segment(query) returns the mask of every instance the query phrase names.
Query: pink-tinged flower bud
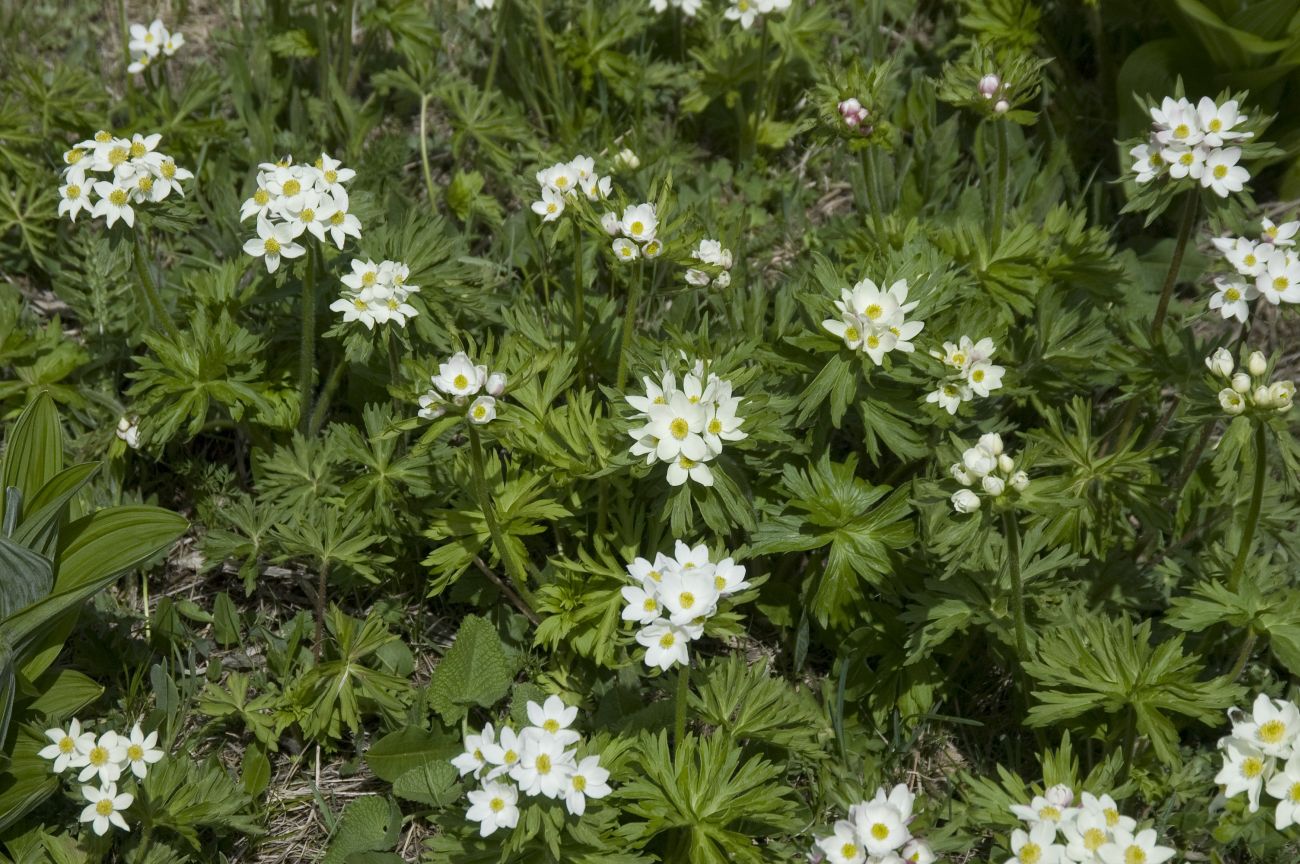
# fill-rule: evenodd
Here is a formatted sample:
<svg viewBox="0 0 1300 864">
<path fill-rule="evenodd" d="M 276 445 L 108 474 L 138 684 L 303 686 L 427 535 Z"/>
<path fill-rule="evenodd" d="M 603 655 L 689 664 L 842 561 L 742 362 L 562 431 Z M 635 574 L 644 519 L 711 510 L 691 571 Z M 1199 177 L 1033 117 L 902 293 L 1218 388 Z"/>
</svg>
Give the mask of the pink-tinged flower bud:
<svg viewBox="0 0 1300 864">
<path fill-rule="evenodd" d="M 850 113 L 843 116 L 844 122 L 851 128 L 858 127 L 859 119 L 856 113 Z"/>
<path fill-rule="evenodd" d="M 487 377 L 485 389 L 492 397 L 500 397 L 504 392 L 507 382 L 507 377 L 502 373 L 494 372 Z"/>
<path fill-rule="evenodd" d="M 847 118 L 850 115 L 855 115 L 861 110 L 862 106 L 858 99 L 852 97 L 843 101 L 838 104 L 838 109 L 841 114 Z"/>
<path fill-rule="evenodd" d="M 1005 100 L 999 100 L 994 107 L 994 111 L 999 114 L 1004 114 L 1010 109 L 1009 103 Z"/>
<path fill-rule="evenodd" d="M 1001 82 L 999 76 L 995 74 L 987 74 L 981 78 L 978 85 L 978 89 L 981 95 L 988 99 L 992 99 L 996 94 L 1001 86 Z"/>
</svg>

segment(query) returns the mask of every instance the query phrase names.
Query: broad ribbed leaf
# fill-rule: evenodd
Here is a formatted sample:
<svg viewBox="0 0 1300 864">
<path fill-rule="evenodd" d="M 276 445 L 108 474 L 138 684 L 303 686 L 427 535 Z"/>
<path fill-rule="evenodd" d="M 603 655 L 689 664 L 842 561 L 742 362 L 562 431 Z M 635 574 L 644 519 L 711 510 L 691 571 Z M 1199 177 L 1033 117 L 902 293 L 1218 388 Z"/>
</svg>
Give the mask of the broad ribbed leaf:
<svg viewBox="0 0 1300 864">
<path fill-rule="evenodd" d="M 48 595 L 53 585 L 53 574 L 51 562 L 31 550 L 8 538 L 0 537 L 0 621 Z"/>
<path fill-rule="evenodd" d="M 62 433 L 57 411 L 52 400 L 47 393 L 42 392 L 24 410 L 12 427 L 5 445 L 4 459 L 0 471 L 0 490 L 16 487 L 24 501 L 30 501 L 40 488 L 63 469 Z"/>
<path fill-rule="evenodd" d="M 52 556 L 57 546 L 59 528 L 66 520 L 67 508 L 74 497 L 93 475 L 101 463 L 90 462 L 77 464 L 60 472 L 49 480 L 23 507 L 24 515 L 13 537 L 17 542 L 46 556 Z"/>
</svg>

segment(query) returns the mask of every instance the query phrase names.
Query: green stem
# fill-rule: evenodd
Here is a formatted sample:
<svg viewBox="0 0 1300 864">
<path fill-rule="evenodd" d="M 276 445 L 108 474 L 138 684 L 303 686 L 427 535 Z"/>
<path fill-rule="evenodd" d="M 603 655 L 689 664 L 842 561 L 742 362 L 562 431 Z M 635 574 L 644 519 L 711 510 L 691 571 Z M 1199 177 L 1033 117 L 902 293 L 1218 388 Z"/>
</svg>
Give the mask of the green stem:
<svg viewBox="0 0 1300 864">
<path fill-rule="evenodd" d="M 491 538 L 500 558 L 516 589 L 526 605 L 531 609 L 535 609 L 537 604 L 533 595 L 527 584 L 527 576 L 506 543 L 495 513 L 493 502 L 489 494 L 485 477 L 483 451 L 478 430 L 474 424 L 467 421 L 468 435 L 471 447 L 471 465 L 476 496 L 488 527 Z"/>
<path fill-rule="evenodd" d="M 350 67 L 352 62 L 353 42 L 353 29 L 354 7 L 355 0 L 344 0 L 342 7 L 342 30 L 340 60 L 339 66 L 340 72 L 339 81 L 345 87 L 350 78 Z"/>
<path fill-rule="evenodd" d="M 625 308 L 622 335 L 619 347 L 619 357 L 616 380 L 616 389 L 621 392 L 626 384 L 628 361 L 628 350 L 631 343 L 644 274 L 643 262 L 638 262 L 636 276 L 629 289 Z"/>
<path fill-rule="evenodd" d="M 498 67 L 503 39 L 500 33 L 501 16 L 507 0 L 502 0 L 493 18 L 493 31 L 491 35 L 492 49 L 487 74 L 479 102 L 476 108 L 474 117 L 478 119 L 490 96 Z"/>
<path fill-rule="evenodd" d="M 1256 420 L 1254 433 L 1254 473 L 1251 498 L 1240 544 L 1229 579 L 1228 586 L 1229 590 L 1236 592 L 1245 567 L 1246 559 L 1251 551 L 1261 509 L 1266 475 L 1266 428 L 1263 421 Z"/>
<path fill-rule="evenodd" d="M 427 107 L 432 94 L 424 94 L 421 99 L 419 132 L 420 136 L 420 150 L 422 166 L 428 201 L 431 209 L 434 205 L 434 188 L 428 154 L 427 129 Z"/>
<path fill-rule="evenodd" d="M 877 243 L 882 246 L 885 241 L 885 228 L 881 203 L 879 193 L 875 180 L 875 162 L 872 156 L 872 150 L 868 148 L 861 151 L 861 163 L 863 174 L 863 180 L 868 206 Z"/>
<path fill-rule="evenodd" d="M 582 371 L 585 340 L 585 286 L 583 268 L 583 247 L 581 231 L 574 231 L 574 259 L 573 322 L 576 332 L 577 358 L 578 370 Z"/>
<path fill-rule="evenodd" d="M 327 559 L 320 564 L 316 594 L 314 605 L 315 619 L 315 629 L 313 645 L 313 656 L 315 661 L 319 662 L 322 653 L 324 632 L 324 620 L 326 605 L 327 582 L 331 562 Z"/>
<path fill-rule="evenodd" d="M 1227 676 L 1228 682 L 1235 682 L 1240 676 L 1251 655 L 1257 640 L 1257 636 L 1253 629 L 1249 630 L 1238 655 L 1232 667 Z"/>
<path fill-rule="evenodd" d="M 674 736 L 674 746 L 679 747 L 685 736 L 687 708 L 689 697 L 690 665 L 689 661 L 682 664 L 679 670 L 676 694 Z"/>
<path fill-rule="evenodd" d="M 315 281 L 315 265 L 316 255 L 315 246 L 309 244 L 302 283 L 301 308 L 301 329 L 298 384 L 299 388 L 299 426 L 305 432 L 310 424 L 312 400 L 312 389 L 315 367 L 316 286 Z"/>
<path fill-rule="evenodd" d="M 313 410 L 307 432 L 308 438 L 314 438 L 324 424 L 333 395 L 338 389 L 348 365 L 346 358 L 342 356 L 335 366 L 325 384 Z"/>
<path fill-rule="evenodd" d="M 160 327 L 174 341 L 179 343 L 181 339 L 181 334 L 167 312 L 153 279 L 149 271 L 142 239 L 140 233 L 135 233 L 134 258 L 135 269 L 146 298 Z"/>
<path fill-rule="evenodd" d="M 1129 779 L 1137 742 L 1136 712 L 1131 707 L 1127 714 L 1122 754 L 1123 763 L 1119 782 L 1121 785 Z"/>
<path fill-rule="evenodd" d="M 1150 337 L 1153 346 L 1163 346 L 1163 327 L 1174 288 L 1177 282 L 1185 250 L 1195 226 L 1199 199 L 1196 189 L 1185 193 L 1185 202 L 1178 236 L 1151 326 Z"/>
<path fill-rule="evenodd" d="M 1009 145 L 1007 133 L 1007 120 L 1003 119 L 994 120 L 997 151 L 996 178 L 995 182 L 993 210 L 990 221 L 990 255 L 995 254 L 1001 245 L 1006 218 L 1008 192 L 1009 156 Z"/>
<path fill-rule="evenodd" d="M 1023 663 L 1029 659 L 1029 655 L 1026 625 L 1020 555 L 1020 546 L 1018 525 L 1013 510 L 1006 510 L 1003 515 L 1004 529 L 1008 563 L 1010 573 L 1012 597 L 1012 611 L 1014 622 L 1016 646 L 1019 659 Z"/>
</svg>

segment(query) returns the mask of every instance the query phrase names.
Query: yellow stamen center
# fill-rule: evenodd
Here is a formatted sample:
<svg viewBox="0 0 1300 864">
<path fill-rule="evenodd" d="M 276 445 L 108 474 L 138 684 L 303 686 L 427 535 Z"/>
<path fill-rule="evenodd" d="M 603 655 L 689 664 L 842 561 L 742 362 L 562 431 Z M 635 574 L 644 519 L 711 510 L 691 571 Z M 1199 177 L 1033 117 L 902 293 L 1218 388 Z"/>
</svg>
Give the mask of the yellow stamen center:
<svg viewBox="0 0 1300 864">
<path fill-rule="evenodd" d="M 302 222 L 311 222 L 316 220 L 315 211 L 311 208 L 304 208 L 301 212 L 300 217 Z"/>
<path fill-rule="evenodd" d="M 264 249 L 267 254 L 278 254 L 281 250 L 281 245 L 275 237 L 267 237 L 264 242 Z"/>
<path fill-rule="evenodd" d="M 856 845 L 852 843 L 845 843 L 841 849 L 841 856 L 846 859 L 850 860 L 856 857 L 858 853 L 858 849 Z"/>
<path fill-rule="evenodd" d="M 265 206 L 269 201 L 270 196 L 267 190 L 259 188 L 254 194 L 253 199 L 258 206 Z"/>
<path fill-rule="evenodd" d="M 689 432 L 689 424 L 684 418 L 675 418 L 671 421 L 669 429 L 670 433 L 675 439 L 680 440 L 685 439 Z"/>
<path fill-rule="evenodd" d="M 138 140 L 132 142 L 130 146 L 130 154 L 132 158 L 139 158 L 145 155 L 148 151 L 144 143 Z"/>
<path fill-rule="evenodd" d="M 572 778 L 572 785 L 575 790 L 579 792 L 584 792 L 587 786 L 587 779 L 582 774 L 575 774 Z"/>
<path fill-rule="evenodd" d="M 684 609 L 691 609 L 694 605 L 696 599 L 692 592 L 682 592 L 679 596 L 679 604 Z"/>
<path fill-rule="evenodd" d="M 468 378 L 463 374 L 459 374 L 454 377 L 452 382 L 454 388 L 459 390 L 464 389 L 468 386 Z"/>
<path fill-rule="evenodd" d="M 141 761 L 144 757 L 144 751 L 142 746 L 133 744 L 128 747 L 127 752 L 128 759 L 134 762 Z"/>
<path fill-rule="evenodd" d="M 882 307 L 877 304 L 872 304 L 867 306 L 864 314 L 871 320 L 877 320 L 883 313 Z"/>
<path fill-rule="evenodd" d="M 336 211 L 330 218 L 331 225 L 342 225 L 347 215 L 342 211 Z"/>
<path fill-rule="evenodd" d="M 282 188 L 285 195 L 290 196 L 297 195 L 301 190 L 301 185 L 297 179 L 289 179 L 283 183 Z"/>
<path fill-rule="evenodd" d="M 493 813 L 499 813 L 505 808 L 505 804 L 504 800 L 498 797 L 496 797 L 490 800 L 489 806 Z"/>
<path fill-rule="evenodd" d="M 676 638 L 672 632 L 665 632 L 661 637 L 659 641 L 660 647 L 666 649 L 671 648 L 675 644 Z"/>
<path fill-rule="evenodd" d="M 108 143 L 112 138 L 111 134 L 104 130 L 100 130 L 94 135 L 94 140 L 99 143 Z"/>
<path fill-rule="evenodd" d="M 638 220 L 631 222 L 630 231 L 633 235 L 638 235 L 642 233 L 644 229 L 644 224 Z"/>
<path fill-rule="evenodd" d="M 1042 856 L 1042 851 L 1039 845 L 1031 842 L 1024 845 L 1021 849 L 1018 856 L 1021 864 L 1038 864 Z"/>
<path fill-rule="evenodd" d="M 95 811 L 97 815 L 105 817 L 110 816 L 114 811 L 113 800 L 106 798 L 99 800 L 95 806 Z"/>
<path fill-rule="evenodd" d="M 1208 125 L 1209 132 L 1216 133 L 1222 130 L 1222 122 L 1218 117 L 1212 119 Z"/>
<path fill-rule="evenodd" d="M 882 823 L 876 823 L 871 826 L 870 832 L 873 838 L 879 841 L 883 841 L 889 837 L 890 831 L 889 827 Z"/>
<path fill-rule="evenodd" d="M 1277 719 L 1273 719 L 1264 723 L 1259 727 L 1258 734 L 1260 741 L 1270 745 L 1279 743 L 1282 739 L 1286 731 L 1286 727 L 1284 723 Z"/>
<path fill-rule="evenodd" d="M 1225 298 L 1230 302 L 1235 302 L 1239 300 L 1241 296 L 1239 291 L 1234 287 L 1229 287 L 1225 292 Z"/>
<path fill-rule="evenodd" d="M 1109 827 L 1113 827 L 1119 823 L 1120 815 L 1115 808 L 1106 808 L 1103 812 L 1107 826 Z"/>
<path fill-rule="evenodd" d="M 1136 845 L 1131 845 L 1126 850 L 1124 859 L 1126 864 L 1145 864 L 1147 859 L 1147 855 L 1145 851 Z"/>
<path fill-rule="evenodd" d="M 70 753 L 74 751 L 75 747 L 75 740 L 69 736 L 64 736 L 60 741 L 58 746 L 61 753 Z"/>
<path fill-rule="evenodd" d="M 1263 773 L 1264 767 L 1263 761 L 1255 757 L 1248 757 L 1243 761 L 1241 769 L 1242 776 L 1247 779 L 1253 779 L 1258 777 Z"/>
<path fill-rule="evenodd" d="M 1228 174 L 1228 166 L 1220 164 L 1213 169 L 1213 174 L 1216 179 L 1222 179 Z"/>
<path fill-rule="evenodd" d="M 708 430 L 710 434 L 718 435 L 723 430 L 723 426 L 718 418 L 713 418 L 708 425 Z"/>
<path fill-rule="evenodd" d="M 334 170 L 328 170 L 324 172 L 324 178 L 328 184 L 333 184 L 337 182 L 338 178 L 338 173 Z"/>
<path fill-rule="evenodd" d="M 66 190 L 66 197 L 69 199 L 74 199 L 79 198 L 81 194 L 81 190 L 79 186 L 74 184 L 69 184 Z"/>
<path fill-rule="evenodd" d="M 94 746 L 88 755 L 89 762 L 93 765 L 101 766 L 107 763 L 109 754 L 106 748 L 99 746 Z"/>
<path fill-rule="evenodd" d="M 128 199 L 128 193 L 122 189 L 115 189 L 110 193 L 109 198 L 110 202 L 115 205 L 120 207 L 126 204 Z"/>
<path fill-rule="evenodd" d="M 108 159 L 111 165 L 116 166 L 126 161 L 129 157 L 129 151 L 123 147 L 115 147 L 110 150 Z"/>
<path fill-rule="evenodd" d="M 85 152 L 75 148 L 64 153 L 65 162 L 70 165 L 74 165 L 81 161 Z"/>
<path fill-rule="evenodd" d="M 549 755 L 545 754 L 537 756 L 536 763 L 536 769 L 539 774 L 549 774 L 552 768 L 552 764 Z"/>
<path fill-rule="evenodd" d="M 657 602 L 652 598 L 647 597 L 643 604 L 643 610 L 646 612 L 655 612 L 658 608 Z"/>
</svg>

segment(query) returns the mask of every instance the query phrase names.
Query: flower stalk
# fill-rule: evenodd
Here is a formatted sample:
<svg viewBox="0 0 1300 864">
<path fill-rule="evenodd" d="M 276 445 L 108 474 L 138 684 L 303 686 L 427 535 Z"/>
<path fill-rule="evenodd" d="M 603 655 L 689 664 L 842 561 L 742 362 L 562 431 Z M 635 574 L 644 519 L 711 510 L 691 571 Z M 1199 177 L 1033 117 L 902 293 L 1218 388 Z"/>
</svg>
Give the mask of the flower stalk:
<svg viewBox="0 0 1300 864">
<path fill-rule="evenodd" d="M 316 262 L 316 251 L 314 246 L 308 246 L 304 274 L 302 280 L 301 311 L 301 329 L 298 386 L 299 386 L 299 426 L 305 432 L 310 426 L 313 381 L 315 369 L 316 282 L 315 278 Z"/>
<path fill-rule="evenodd" d="M 1001 247 L 1007 213 L 1009 162 L 1009 145 L 1006 119 L 994 119 L 994 125 L 997 154 L 993 209 L 990 222 L 990 254 L 994 254 Z"/>
<path fill-rule="evenodd" d="M 1185 202 L 1178 236 L 1153 319 L 1150 334 L 1152 344 L 1158 347 L 1163 345 L 1163 328 L 1186 248 L 1195 225 L 1199 199 L 1196 190 L 1191 190 L 1185 193 Z"/>
<path fill-rule="evenodd" d="M 1253 447 L 1254 470 L 1251 495 L 1241 540 L 1228 581 L 1228 588 L 1235 592 L 1238 588 L 1247 558 L 1251 552 L 1261 510 L 1266 474 L 1266 448 L 1267 444 L 1265 424 L 1260 420 L 1255 420 Z"/>
<path fill-rule="evenodd" d="M 492 541 L 515 588 L 525 604 L 531 609 L 536 609 L 535 599 L 527 584 L 527 575 L 509 548 L 496 516 L 493 502 L 489 494 L 485 477 L 483 450 L 478 430 L 473 423 L 467 423 L 467 427 L 471 454 L 471 466 L 476 496 L 486 522 Z"/>
<path fill-rule="evenodd" d="M 678 747 L 684 739 L 686 727 L 687 704 L 689 699 L 690 665 L 689 661 L 681 664 L 679 669 L 675 701 L 674 746 Z"/>
<path fill-rule="evenodd" d="M 138 278 L 147 301 L 161 329 L 174 341 L 179 343 L 181 334 L 168 314 L 148 267 L 143 241 L 139 233 L 135 234 L 134 263 Z"/>
<path fill-rule="evenodd" d="M 1008 564 L 1010 575 L 1012 596 L 1011 601 L 1017 654 L 1022 664 L 1029 656 L 1020 555 L 1020 543 L 1018 526 L 1013 509 L 1003 512 L 1004 531 Z"/>
<path fill-rule="evenodd" d="M 629 289 L 624 314 L 622 334 L 619 346 L 619 359 L 616 378 L 616 389 L 622 391 L 626 383 L 628 367 L 628 350 L 631 343 L 644 277 L 644 265 L 642 261 L 638 261 L 636 275 Z"/>
</svg>

